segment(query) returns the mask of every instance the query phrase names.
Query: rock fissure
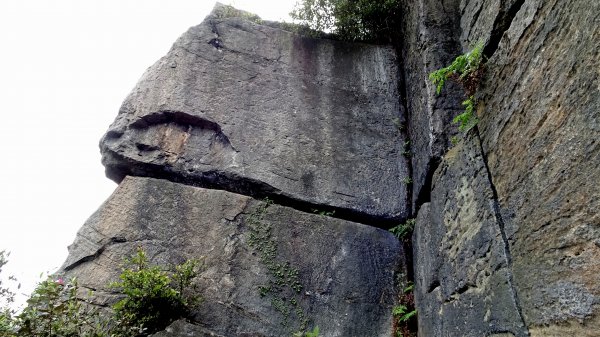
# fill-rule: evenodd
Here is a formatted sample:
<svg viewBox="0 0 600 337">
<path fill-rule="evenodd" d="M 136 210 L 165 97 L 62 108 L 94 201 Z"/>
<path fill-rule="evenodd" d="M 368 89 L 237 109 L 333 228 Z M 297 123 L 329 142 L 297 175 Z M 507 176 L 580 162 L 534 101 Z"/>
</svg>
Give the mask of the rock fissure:
<svg viewBox="0 0 600 337">
<path fill-rule="evenodd" d="M 599 242 L 596 221 L 597 188 L 588 185 L 597 175 L 595 149 L 597 98 L 589 94 L 597 81 L 598 54 L 597 8 L 600 4 L 585 1 L 465 0 L 401 0 L 405 5 L 393 48 L 301 37 L 260 21 L 256 16 L 219 5 L 205 21 L 181 36 L 170 51 L 146 72 L 125 102 L 100 144 L 107 175 L 120 184 L 116 191 L 79 232 L 62 271 L 79 278 L 82 286 L 97 290 L 98 303 L 108 304 L 118 295 L 103 288 L 118 272 L 118 261 L 141 245 L 158 266 L 205 255 L 206 269 L 197 280 L 204 300 L 186 321 L 180 320 L 153 337 L 194 335 L 274 337 L 290 334 L 289 322 L 310 317 L 326 337 L 395 335 L 393 307 L 413 301 L 418 311 L 419 336 L 498 336 L 593 335 L 600 327 L 594 311 L 598 307 L 597 260 Z M 458 134 L 450 120 L 458 112 L 463 92 L 453 82 L 438 96 L 427 74 L 446 65 L 478 41 L 485 42 L 486 72 L 477 100 L 479 124 L 456 143 L 451 136 Z M 385 228 L 396 227 L 398 234 L 414 225 L 412 240 L 398 240 Z M 262 202 L 273 203 L 259 221 L 251 222 Z M 401 292 L 414 276 L 414 294 Z M 288 294 L 263 297 L 278 287 Z"/>
<path fill-rule="evenodd" d="M 486 175 L 488 179 L 492 194 L 492 198 L 490 201 L 494 214 L 495 219 L 502 239 L 504 253 L 506 260 L 507 278 L 514 303 L 523 329 L 519 335 L 528 336 L 530 335 L 522 310 L 517 289 L 516 289 L 513 278 L 512 257 L 509 240 L 507 235 L 504 221 L 502 216 L 498 199 L 498 193 L 493 181 L 493 177 L 488 165 L 488 160 L 482 144 L 481 138 L 478 127 L 476 125 L 473 131 L 475 133 L 485 170 Z"/>
<path fill-rule="evenodd" d="M 96 259 L 110 246 L 115 244 L 127 242 L 126 238 L 120 236 L 118 237 L 113 237 L 109 238 L 107 242 L 103 244 L 93 253 L 89 255 L 84 256 L 68 265 L 62 267 L 61 269 L 67 272 L 75 268 L 84 263 L 92 261 Z"/>
<path fill-rule="evenodd" d="M 483 50 L 483 55 L 488 58 L 492 58 L 492 57 L 498 48 L 501 39 L 505 32 L 509 29 L 517 14 L 525 2 L 525 0 L 515 0 L 513 4 L 505 11 L 502 11 L 498 13 L 493 25 L 489 40 Z"/>
<path fill-rule="evenodd" d="M 327 213 L 329 217 L 341 219 L 385 229 L 389 228 L 397 224 L 398 220 L 373 216 L 348 209 L 322 204 L 311 203 L 291 197 L 283 192 L 263 182 L 222 171 L 212 171 L 196 172 L 192 170 L 182 173 L 176 171 L 167 166 L 148 164 L 140 164 L 109 150 L 105 150 L 105 157 L 117 157 L 120 162 L 130 161 L 136 165 L 116 165 L 111 167 L 111 171 L 107 172 L 107 176 L 116 181 L 120 182 L 127 176 L 150 177 L 166 180 L 186 185 L 211 189 L 228 191 L 260 199 L 268 198 L 277 204 L 289 207 L 308 213 Z"/>
</svg>

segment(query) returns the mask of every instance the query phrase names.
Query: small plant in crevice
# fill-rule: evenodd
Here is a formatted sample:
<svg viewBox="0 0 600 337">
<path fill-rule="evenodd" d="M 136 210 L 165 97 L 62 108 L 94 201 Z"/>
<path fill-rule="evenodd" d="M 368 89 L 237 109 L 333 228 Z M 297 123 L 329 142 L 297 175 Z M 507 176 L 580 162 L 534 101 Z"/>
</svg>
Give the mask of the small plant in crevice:
<svg viewBox="0 0 600 337">
<path fill-rule="evenodd" d="M 319 337 L 319 332 L 320 334 L 319 327 L 317 326 L 311 331 L 301 332 L 297 332 L 293 334 L 293 337 Z"/>
<path fill-rule="evenodd" d="M 324 216 L 328 216 L 330 217 L 334 215 L 335 215 L 335 210 L 331 211 L 326 211 L 313 208 L 311 211 L 316 214 Z"/>
<path fill-rule="evenodd" d="M 269 273 L 269 279 L 268 284 L 260 286 L 258 290 L 261 297 L 270 298 L 271 306 L 281 314 L 283 318 L 281 325 L 289 328 L 293 318 L 296 323 L 297 329 L 300 333 L 304 333 L 308 327 L 309 320 L 304 311 L 300 303 L 300 294 L 303 288 L 299 275 L 299 270 L 286 261 L 281 261 L 278 257 L 277 248 L 277 244 L 273 238 L 272 229 L 271 225 L 263 219 L 268 207 L 273 203 L 270 199 L 265 199 L 265 201 L 259 205 L 255 211 L 249 215 L 246 222 L 249 229 L 248 243 L 259 255 L 261 263 L 265 266 Z"/>
<path fill-rule="evenodd" d="M 408 185 L 412 184 L 413 181 L 412 181 L 411 177 L 407 176 L 403 178 L 402 181 L 403 183 Z"/>
<path fill-rule="evenodd" d="M 389 231 L 401 241 L 405 241 L 410 240 L 410 238 L 413 232 L 416 221 L 416 219 L 407 219 L 405 223 L 402 223 L 396 226 L 389 229 Z"/>
<path fill-rule="evenodd" d="M 392 314 L 394 318 L 393 324 L 394 337 L 412 337 L 416 336 L 416 324 L 417 310 L 415 309 L 414 296 L 413 289 L 414 291 L 414 284 L 410 281 L 407 286 L 403 290 L 399 297 L 399 304 L 393 307 Z"/>
<path fill-rule="evenodd" d="M 257 24 L 263 24 L 264 22 L 259 16 L 242 10 L 237 9 L 230 5 L 223 5 L 217 9 L 216 13 L 216 18 L 221 19 L 237 17 L 253 22 Z"/>
<path fill-rule="evenodd" d="M 403 131 L 406 127 L 404 123 L 402 122 L 400 118 L 397 117 L 392 119 L 392 122 L 398 131 Z"/>
<path fill-rule="evenodd" d="M 402 151 L 402 155 L 406 157 L 410 157 L 411 153 L 410 146 L 410 141 L 405 141 L 403 144 Z"/>
<path fill-rule="evenodd" d="M 459 131 L 466 132 L 473 128 L 478 122 L 474 108 L 477 102 L 475 96 L 479 86 L 484 71 L 483 52 L 483 43 L 479 41 L 471 51 L 457 57 L 449 66 L 436 70 L 429 74 L 429 78 L 436 87 L 436 94 L 440 94 L 447 80 L 451 80 L 457 82 L 464 88 L 466 99 L 462 103 L 465 109 L 464 112 L 454 117 L 453 124 L 459 124 Z"/>
</svg>

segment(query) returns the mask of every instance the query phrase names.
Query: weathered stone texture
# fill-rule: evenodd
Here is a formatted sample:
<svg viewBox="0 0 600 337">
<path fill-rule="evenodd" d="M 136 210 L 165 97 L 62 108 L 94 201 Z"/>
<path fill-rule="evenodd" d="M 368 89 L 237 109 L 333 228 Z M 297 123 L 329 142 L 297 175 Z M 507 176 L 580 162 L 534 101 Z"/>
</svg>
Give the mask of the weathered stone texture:
<svg viewBox="0 0 600 337">
<path fill-rule="evenodd" d="M 391 311 L 397 296 L 395 282 L 405 276 L 402 247 L 392 234 L 381 229 L 316 214 L 305 213 L 277 205 L 269 205 L 260 222 L 271 227 L 273 240 L 277 247 L 277 262 L 286 262 L 298 269 L 300 282 L 303 287 L 300 293 L 270 293 L 263 297 L 259 294 L 259 286 L 268 284 L 269 272 L 261 261 L 260 254 L 249 245 L 250 219 L 262 203 L 252 198 L 224 191 L 204 189 L 152 178 L 126 177 L 114 193 L 80 230 L 62 269 L 70 276 L 76 276 L 82 286 L 96 289 L 95 296 L 99 302 L 111 303 L 115 295 L 106 289 L 107 283 L 117 279 L 123 258 L 132 254 L 139 245 L 143 248 L 154 263 L 165 265 L 203 256 L 206 268 L 198 277 L 199 293 L 204 299 L 187 323 L 179 322 L 157 336 L 187 336 L 189 332 L 199 336 L 289 336 L 301 324 L 293 309 L 286 326 L 282 315 L 270 301 L 278 296 L 295 295 L 311 326 L 319 326 L 324 336 L 390 336 L 392 327 Z"/>
<path fill-rule="evenodd" d="M 488 51 L 497 47 L 499 41 L 503 34 L 509 27 L 512 22 L 515 15 L 525 1 L 523 0 L 462 0 L 460 5 L 461 37 L 462 46 L 465 51 L 472 49 L 474 45 L 480 42 L 486 46 Z"/>
<path fill-rule="evenodd" d="M 528 336 L 520 314 L 511 279 L 510 258 L 502 232 L 502 223 L 498 216 L 494 197 L 477 137 L 471 136 L 447 153 L 434 176 L 430 203 L 424 204 L 420 209 L 413 238 L 414 249 L 415 299 L 419 314 L 419 336 L 487 336 L 497 333 L 509 332 L 516 336 Z"/>
<path fill-rule="evenodd" d="M 451 123 L 453 116 L 460 114 L 460 103 L 465 97 L 456 84 L 449 83 L 442 93 L 436 94 L 434 85 L 427 79 L 431 72 L 445 66 L 461 52 L 458 32 L 459 26 L 458 0 L 441 1 L 433 0 L 419 0 L 417 1 L 407 1 L 403 7 L 402 20 L 402 37 L 400 46 L 405 86 L 405 102 L 407 110 L 407 123 L 411 149 L 412 181 L 412 202 L 413 210 L 428 199 L 431 175 L 448 147 L 450 138 L 457 130 Z"/>
<path fill-rule="evenodd" d="M 203 23 L 191 29 L 179 38 L 167 55 L 149 69 L 123 104 L 118 116 L 100 144 L 108 176 L 118 182 L 126 175 L 154 176 L 201 186 L 223 189 L 248 195 L 265 196 L 334 209 L 341 215 L 346 213 L 385 220 L 400 220 L 407 217 L 407 187 L 402 181 L 408 174 L 407 160 L 403 156 L 404 137 L 397 124 L 405 118 L 399 102 L 396 54 L 391 47 L 306 38 L 278 29 L 234 17 L 223 17 L 218 8 Z"/>
<path fill-rule="evenodd" d="M 524 316 L 534 335 L 554 335 L 553 328 L 567 335 L 581 335 L 583 329 L 590 336 L 599 331 L 600 282 L 598 276 L 600 269 L 600 190 L 600 145 L 598 141 L 600 130 L 600 1 L 558 1 L 525 1 L 489 62 L 479 110 L 481 137 L 502 212 L 513 257 L 514 281 L 518 290 Z"/>
<path fill-rule="evenodd" d="M 474 162 L 462 153 L 469 140 L 447 154 L 434 180 L 430 202 L 420 212 L 415 238 L 415 265 L 418 288 L 417 298 L 421 313 L 421 336 L 461 336 L 470 334 L 487 304 L 499 302 L 505 304 L 512 295 L 514 306 L 498 306 L 520 314 L 530 336 L 596 336 L 600 330 L 600 283 L 597 275 L 600 270 L 600 188 L 600 147 L 598 140 L 600 129 L 600 3 L 579 0 L 565 1 L 518 0 L 512 1 L 465 1 L 460 4 L 462 33 L 460 40 L 466 52 L 477 41 L 485 42 L 486 70 L 478 95 L 477 114 L 481 121 L 470 137 L 479 134 L 483 152 L 481 158 Z M 481 261 L 481 270 L 494 270 L 489 277 L 488 287 L 471 287 L 470 270 L 478 270 Z M 480 260 L 479 249 L 488 245 L 493 253 L 490 260 Z M 472 187 L 475 202 L 469 202 L 462 182 Z M 478 183 L 483 172 L 490 177 L 488 186 Z M 445 320 L 450 315 L 465 317 L 464 322 Z M 456 299 L 450 296 L 455 289 L 463 290 Z M 513 318 L 507 316 L 497 322 L 510 322 Z M 431 327 L 425 323 L 428 318 L 435 322 Z M 498 247 L 504 237 L 504 252 Z M 452 226 L 456 219 L 462 219 L 457 226 Z M 459 255 L 471 250 L 474 255 Z M 460 165 L 453 157 L 462 157 Z M 493 207 L 484 205 L 487 198 Z M 461 199 L 452 194 L 465 194 Z M 431 287 L 437 280 L 440 287 Z M 518 335 L 513 328 L 506 330 Z M 464 306 L 471 301 L 474 307 Z"/>
</svg>

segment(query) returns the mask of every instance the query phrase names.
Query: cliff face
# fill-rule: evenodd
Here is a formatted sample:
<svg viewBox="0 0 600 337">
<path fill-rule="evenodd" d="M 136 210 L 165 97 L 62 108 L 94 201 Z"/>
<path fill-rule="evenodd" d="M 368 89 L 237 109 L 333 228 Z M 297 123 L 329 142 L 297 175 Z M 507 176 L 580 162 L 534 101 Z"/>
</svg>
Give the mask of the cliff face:
<svg viewBox="0 0 600 337">
<path fill-rule="evenodd" d="M 586 1 L 498 0 L 405 1 L 399 48 L 305 38 L 273 27 L 230 16 L 219 7 L 200 25 L 192 28 L 176 42 L 170 52 L 147 71 L 127 99 L 100 145 L 108 176 L 121 184 L 107 202 L 82 226 L 62 270 L 96 291 L 96 301 L 101 304 L 116 300 L 105 284 L 117 277 L 121 260 L 141 245 L 156 264 L 179 263 L 185 259 L 204 256 L 206 269 L 197 280 L 204 300 L 187 321 L 178 321 L 157 336 L 287 336 L 306 324 L 320 327 L 323 336 L 391 336 L 393 307 L 413 265 L 420 336 L 595 336 L 599 330 L 600 210 L 600 149 L 597 141 L 600 129 L 600 3 Z M 479 124 L 452 146 L 450 140 L 459 133 L 450 120 L 462 111 L 463 89 L 450 83 L 439 96 L 426 76 L 478 43 L 484 43 L 485 72 L 476 97 Z M 264 239 L 277 250 L 276 261 L 297 271 L 301 292 L 288 287 L 261 296 L 259 289 L 273 277 L 250 238 L 257 229 L 270 233 Z M 384 229 L 414 216 L 417 220 L 412 242 L 412 261 L 408 261 L 401 244 Z M 264 208 L 266 196 L 275 203 Z M 335 212 L 329 217 L 315 212 Z"/>
<path fill-rule="evenodd" d="M 448 104 L 461 89 L 454 88 L 437 98 L 425 78 L 409 75 L 414 64 L 426 71 L 446 65 L 431 55 L 437 46 L 431 47 L 427 41 L 443 41 L 449 44 L 448 50 L 466 51 L 477 41 L 485 42 L 486 72 L 478 94 L 478 126 L 457 145 L 439 157 L 438 147 L 429 146 L 429 158 L 416 151 L 413 170 L 417 174 L 427 160 L 440 163 L 427 169 L 432 181 L 414 185 L 421 198 L 414 237 L 416 297 L 419 314 L 420 334 L 424 336 L 479 336 L 506 333 L 518 336 L 595 336 L 600 330 L 598 315 L 600 285 L 598 281 L 600 224 L 598 216 L 600 151 L 598 144 L 600 110 L 599 79 L 600 4 L 580 1 L 449 1 L 437 6 L 421 0 L 406 17 L 407 33 L 419 42 L 404 45 L 406 51 L 417 49 L 418 53 L 407 54 L 407 83 L 424 88 L 419 96 L 408 94 L 410 129 L 422 139 L 422 130 L 430 129 L 429 145 L 449 134 L 436 124 L 436 108 L 441 107 L 442 115 L 455 114 Z M 422 107 L 425 100 L 429 115 L 412 106 Z M 420 64 L 416 56 L 433 62 Z"/>
</svg>

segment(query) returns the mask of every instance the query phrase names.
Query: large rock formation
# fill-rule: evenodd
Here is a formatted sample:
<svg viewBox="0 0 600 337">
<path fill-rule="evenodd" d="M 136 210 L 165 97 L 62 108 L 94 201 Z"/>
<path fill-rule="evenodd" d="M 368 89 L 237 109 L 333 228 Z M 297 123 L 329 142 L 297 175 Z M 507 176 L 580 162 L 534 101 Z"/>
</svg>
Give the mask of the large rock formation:
<svg viewBox="0 0 600 337">
<path fill-rule="evenodd" d="M 251 19 L 250 15 L 219 6 L 203 23 L 184 34 L 167 54 L 147 71 L 125 102 L 100 145 L 108 176 L 121 184 L 117 190 L 80 230 L 63 270 L 79 277 L 81 284 L 98 290 L 95 299 L 100 305 L 113 302 L 116 295 L 102 287 L 118 275 L 118 262 L 141 244 L 156 263 L 172 263 L 204 255 L 207 267 L 198 280 L 205 300 L 188 320 L 178 320 L 155 336 L 286 336 L 306 324 L 320 327 L 323 336 L 388 336 L 393 333 L 391 310 L 398 298 L 398 284 L 404 285 L 410 275 L 400 242 L 381 228 L 413 216 L 417 218 L 413 242 L 415 292 L 420 336 L 597 336 L 600 329 L 600 187 L 600 112 L 600 2 L 577 0 L 418 0 L 405 1 L 397 56 L 391 47 L 306 38 Z M 450 82 L 439 96 L 426 76 L 479 42 L 484 43 L 485 71 L 476 96 L 479 124 L 452 146 L 450 139 L 458 134 L 450 120 L 462 110 L 463 88 Z M 277 261 L 297 272 L 302 291 L 286 288 L 260 295 L 259 289 L 272 277 L 251 237 L 258 229 L 277 250 Z M 335 211 L 336 218 L 315 214 L 312 210 Z M 264 196 L 276 202 L 264 209 Z M 411 157 L 405 157 L 409 136 Z"/>
<path fill-rule="evenodd" d="M 408 217 L 407 182 L 409 171 L 403 131 L 399 127 L 405 120 L 398 93 L 399 73 L 393 48 L 308 38 L 249 20 L 250 15 L 219 5 L 205 21 L 180 37 L 168 54 L 147 71 L 127 99 L 100 144 L 107 175 L 120 184 L 115 193 L 81 228 L 62 269 L 68 276 L 77 276 L 81 285 L 96 290 L 94 300 L 101 305 L 114 303 L 119 296 L 105 286 L 119 277 L 119 264 L 139 246 L 147 251 L 153 263 L 167 265 L 203 256 L 206 267 L 197 280 L 203 301 L 186 320 L 177 321 L 155 336 L 290 336 L 294 332 L 318 326 L 324 336 L 389 336 L 393 333 L 392 310 L 398 299 L 397 285 L 406 283 L 407 273 L 402 245 L 390 232 L 377 228 Z M 269 262 L 281 265 L 287 275 L 285 285 L 268 290 L 264 286 L 277 281 Z M 278 251 L 274 261 L 265 261 L 256 236 Z M 264 210 L 265 196 L 275 203 Z M 334 214 L 335 218 L 314 213 Z"/>
<path fill-rule="evenodd" d="M 155 263 L 166 265 L 180 263 L 187 259 L 203 257 L 205 268 L 197 281 L 203 301 L 193 312 L 189 323 L 181 321 L 170 328 L 197 331 L 212 336 L 288 336 L 301 329 L 305 318 L 309 327 L 319 326 L 325 336 L 390 336 L 392 327 L 391 311 L 396 299 L 396 278 L 404 278 L 401 244 L 389 232 L 373 227 L 275 205 L 263 209 L 265 203 L 246 196 L 223 191 L 198 188 L 154 178 L 126 177 L 113 194 L 85 224 L 78 234 L 63 269 L 85 286 L 96 290 L 95 296 L 98 303 L 112 303 L 116 295 L 105 286 L 118 278 L 123 257 L 131 255 L 141 246 Z M 260 245 L 252 244 L 252 234 L 258 232 L 265 243 L 275 245 L 277 253 L 274 262 L 288 265 L 290 270 L 298 271 L 299 292 L 288 283 L 281 289 L 261 294 L 260 286 L 268 286 L 273 277 L 261 257 Z M 179 332 L 174 336 L 188 336 Z"/>
<path fill-rule="evenodd" d="M 300 37 L 289 32 L 236 17 L 226 17 L 231 11 L 218 7 L 203 23 L 192 28 L 179 38 L 167 55 L 150 68 L 127 98 L 101 144 L 103 159 L 109 177 L 119 182 L 128 174 L 161 177 L 194 185 L 228 190 L 261 197 L 268 196 L 282 203 L 337 210 L 338 215 L 356 219 L 402 220 L 407 217 L 407 189 L 403 179 L 408 178 L 408 163 L 403 155 L 404 138 L 398 127 L 405 118 L 398 99 L 398 72 L 393 48 Z"/>
</svg>

